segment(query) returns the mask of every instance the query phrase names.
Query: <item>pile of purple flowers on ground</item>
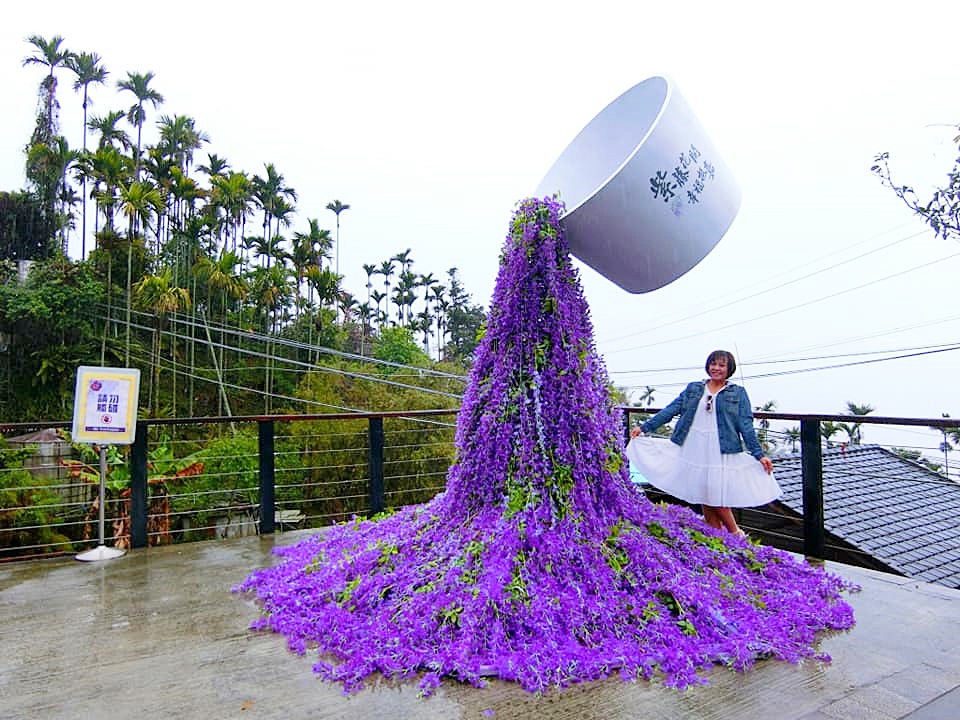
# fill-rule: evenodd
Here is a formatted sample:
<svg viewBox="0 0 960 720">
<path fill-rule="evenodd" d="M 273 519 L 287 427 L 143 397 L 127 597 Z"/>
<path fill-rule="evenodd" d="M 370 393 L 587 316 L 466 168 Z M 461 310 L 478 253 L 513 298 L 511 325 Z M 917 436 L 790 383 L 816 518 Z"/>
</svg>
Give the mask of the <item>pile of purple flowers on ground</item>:
<svg viewBox="0 0 960 720">
<path fill-rule="evenodd" d="M 815 655 L 818 632 L 851 628 L 855 617 L 840 593 L 851 588 L 843 580 L 788 554 L 711 529 L 688 509 L 650 503 L 629 481 L 619 426 L 608 401 L 607 374 L 594 346 L 588 308 L 564 239 L 559 201 L 527 198 L 515 211 L 503 251 L 487 324 L 458 418 L 455 456 L 445 491 L 426 505 L 405 508 L 384 518 L 337 525 L 277 553 L 285 559 L 279 565 L 255 571 L 236 589 L 256 592 L 263 614 L 252 626 L 284 634 L 292 651 L 319 650 L 316 672 L 353 692 L 373 673 L 396 678 L 416 676 L 427 695 L 446 677 L 482 686 L 487 676 L 516 681 L 530 692 L 618 674 L 621 678 L 656 678 L 679 688 L 704 681 L 699 670 L 718 663 L 743 671 L 765 656 L 796 662 Z"/>
</svg>

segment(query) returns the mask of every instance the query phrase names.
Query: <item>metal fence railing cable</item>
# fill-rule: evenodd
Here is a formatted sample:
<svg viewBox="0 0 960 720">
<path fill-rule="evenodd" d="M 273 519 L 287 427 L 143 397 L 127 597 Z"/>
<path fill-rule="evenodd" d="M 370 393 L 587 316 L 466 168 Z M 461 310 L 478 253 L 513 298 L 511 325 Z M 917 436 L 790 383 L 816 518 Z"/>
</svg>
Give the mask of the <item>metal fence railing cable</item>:
<svg viewBox="0 0 960 720">
<path fill-rule="evenodd" d="M 161 419 L 140 420 L 134 445 L 125 448 L 108 472 L 106 544 L 133 548 L 323 526 L 430 500 L 445 488 L 447 474 L 454 457 L 454 408 L 424 411 Z M 925 444 L 928 466 L 905 459 L 879 468 L 857 459 L 867 446 L 839 445 L 818 436 L 822 424 L 854 421 L 851 415 L 822 415 L 756 412 L 756 423 L 768 423 L 765 436 L 781 450 L 775 461 L 803 466 L 803 506 L 798 513 L 776 504 L 755 510 L 742 521 L 746 531 L 763 542 L 819 557 L 833 557 L 879 569 L 888 569 L 864 548 L 826 533 L 824 524 L 840 501 L 837 491 L 823 485 L 824 468 L 849 497 L 862 497 L 863 507 L 881 517 L 885 504 L 902 503 L 902 496 L 875 489 L 900 483 L 912 492 L 958 493 L 960 486 L 945 472 L 931 469 L 936 449 Z M 82 473 L 79 458 L 65 457 L 52 464 L 32 461 L 33 447 L 14 449 L 0 442 L 0 561 L 76 553 L 96 544 L 97 485 Z M 960 427 L 960 420 L 855 416 L 865 434 L 871 426 L 892 426 L 935 434 Z M 0 425 L 0 432 L 9 438 L 50 427 L 65 434 L 67 422 Z M 626 423 L 657 408 L 622 407 Z M 804 429 L 803 439 L 773 426 L 785 422 Z M 808 462 L 814 438 L 819 465 Z"/>
</svg>

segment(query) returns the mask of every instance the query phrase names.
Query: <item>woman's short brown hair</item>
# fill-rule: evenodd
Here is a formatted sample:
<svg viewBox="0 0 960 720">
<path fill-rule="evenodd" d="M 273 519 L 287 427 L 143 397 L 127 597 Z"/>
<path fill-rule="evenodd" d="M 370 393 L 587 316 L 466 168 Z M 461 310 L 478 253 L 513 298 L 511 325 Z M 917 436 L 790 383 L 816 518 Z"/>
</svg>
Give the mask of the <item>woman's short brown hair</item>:
<svg viewBox="0 0 960 720">
<path fill-rule="evenodd" d="M 725 350 L 714 350 L 708 357 L 705 364 L 705 371 L 709 376 L 709 368 L 710 364 L 722 358 L 725 358 L 727 363 L 727 378 L 731 377 L 734 373 L 736 369 L 736 362 L 733 354 Z"/>
</svg>

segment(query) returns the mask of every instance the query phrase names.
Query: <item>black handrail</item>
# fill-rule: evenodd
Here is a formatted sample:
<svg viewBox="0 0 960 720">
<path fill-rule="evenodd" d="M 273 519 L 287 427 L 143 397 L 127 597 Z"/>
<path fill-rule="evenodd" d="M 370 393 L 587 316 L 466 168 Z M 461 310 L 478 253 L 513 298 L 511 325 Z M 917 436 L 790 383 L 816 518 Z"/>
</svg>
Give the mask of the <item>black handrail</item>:
<svg viewBox="0 0 960 720">
<path fill-rule="evenodd" d="M 131 447 L 130 468 L 131 473 L 130 530 L 132 547 L 146 547 L 148 543 L 147 522 L 147 439 L 150 426 L 217 424 L 253 422 L 258 424 L 260 500 L 259 513 L 261 534 L 269 534 L 275 532 L 275 425 L 279 422 L 351 420 L 368 420 L 368 451 L 370 515 L 383 512 L 385 505 L 384 468 L 384 419 L 447 416 L 458 413 L 458 408 L 428 410 L 307 414 L 228 416 L 189 418 L 159 418 L 138 420 L 135 440 Z M 753 414 L 756 420 L 799 420 L 801 428 L 801 457 L 803 492 L 803 515 L 804 553 L 810 557 L 824 558 L 825 542 L 820 422 L 855 422 L 859 424 L 886 424 L 943 428 L 960 428 L 960 418 L 907 418 L 878 416 L 803 414 L 758 411 Z M 71 423 L 64 421 L 40 421 L 42 422 L 0 424 L 0 433 L 13 433 L 48 428 L 69 428 Z M 634 414 L 655 414 L 660 408 L 618 406 L 624 417 L 623 442 L 629 441 L 630 418 Z"/>
<path fill-rule="evenodd" d="M 845 414 L 833 415 L 759 412 L 753 414 L 756 420 L 799 420 L 800 425 L 803 519 L 803 547 L 805 556 L 823 559 L 825 555 L 826 541 L 824 522 L 822 453 L 820 429 L 821 422 L 854 422 L 860 424 L 890 424 L 948 429 L 960 427 L 960 418 L 902 418 Z M 661 409 L 633 406 L 620 406 L 616 409 L 623 412 L 625 441 L 629 440 L 631 414 L 640 414 L 655 415 Z"/>
</svg>

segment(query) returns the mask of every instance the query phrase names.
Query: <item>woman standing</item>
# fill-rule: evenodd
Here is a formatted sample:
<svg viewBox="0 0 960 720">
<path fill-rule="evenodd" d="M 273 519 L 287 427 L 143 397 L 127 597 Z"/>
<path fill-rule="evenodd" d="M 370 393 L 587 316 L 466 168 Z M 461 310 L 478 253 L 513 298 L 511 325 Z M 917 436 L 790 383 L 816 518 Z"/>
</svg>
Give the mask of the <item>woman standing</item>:
<svg viewBox="0 0 960 720">
<path fill-rule="evenodd" d="M 709 379 L 691 383 L 665 408 L 631 432 L 632 439 L 626 449 L 627 456 L 653 486 L 684 501 L 701 505 L 705 521 L 710 525 L 743 536 L 744 532 L 737 526 L 731 507 L 757 507 L 778 498 L 782 492 L 772 473 L 772 462 L 764 453 L 754 432 L 752 406 L 744 388 L 728 381 L 737 367 L 733 354 L 724 350 L 716 350 L 708 356 L 705 367 Z M 678 415 L 680 416 L 668 443 L 645 436 Z"/>
</svg>

